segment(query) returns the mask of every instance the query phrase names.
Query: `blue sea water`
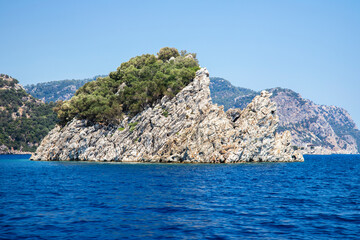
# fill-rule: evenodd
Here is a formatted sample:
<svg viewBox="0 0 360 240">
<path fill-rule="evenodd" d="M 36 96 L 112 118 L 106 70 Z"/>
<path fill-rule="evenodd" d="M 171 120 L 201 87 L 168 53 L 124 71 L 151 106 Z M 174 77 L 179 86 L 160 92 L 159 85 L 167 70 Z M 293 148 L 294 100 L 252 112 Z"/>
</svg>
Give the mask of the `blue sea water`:
<svg viewBox="0 0 360 240">
<path fill-rule="evenodd" d="M 360 155 L 305 156 L 305 162 L 301 163 L 204 164 L 122 164 L 75 162 L 31 162 L 28 155 L 0 155 L 0 239 L 360 239 Z"/>
</svg>

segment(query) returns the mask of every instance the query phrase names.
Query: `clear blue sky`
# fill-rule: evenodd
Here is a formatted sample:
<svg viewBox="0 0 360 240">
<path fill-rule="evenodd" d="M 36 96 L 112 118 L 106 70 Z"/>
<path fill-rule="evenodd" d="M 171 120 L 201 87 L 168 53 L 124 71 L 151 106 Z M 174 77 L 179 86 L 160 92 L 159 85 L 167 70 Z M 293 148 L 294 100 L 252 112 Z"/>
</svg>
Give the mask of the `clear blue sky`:
<svg viewBox="0 0 360 240">
<path fill-rule="evenodd" d="M 8 74 L 18 79 L 23 85 L 54 80 L 86 78 L 99 74 L 107 74 L 117 68 L 123 62 L 134 56 L 145 53 L 156 53 L 161 47 L 169 46 L 197 53 L 201 65 L 208 68 L 211 76 L 218 76 L 230 80 L 234 85 L 259 90 L 278 86 L 295 90 L 303 96 L 317 103 L 343 107 L 348 110 L 360 128 L 360 0 L 277 1 L 149 1 L 74 1 L 0 0 L 0 28 L 1 32 L 0 45 L 0 72 Z"/>
</svg>

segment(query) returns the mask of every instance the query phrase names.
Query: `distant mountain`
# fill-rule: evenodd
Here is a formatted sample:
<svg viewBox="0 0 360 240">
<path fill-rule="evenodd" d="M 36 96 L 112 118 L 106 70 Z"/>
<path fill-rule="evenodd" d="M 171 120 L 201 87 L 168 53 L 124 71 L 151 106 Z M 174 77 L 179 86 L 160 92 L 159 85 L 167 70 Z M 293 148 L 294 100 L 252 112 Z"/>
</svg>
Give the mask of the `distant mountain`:
<svg viewBox="0 0 360 240">
<path fill-rule="evenodd" d="M 107 75 L 98 75 L 92 78 L 74 80 L 76 79 L 68 80 L 63 80 L 55 81 L 40 83 L 29 85 L 24 86 L 25 90 L 33 96 L 42 100 L 46 102 L 51 102 L 51 101 L 55 102 L 59 100 L 68 100 L 73 96 L 77 89 L 84 85 L 85 83 L 96 80 L 99 77 L 103 77 Z"/>
<path fill-rule="evenodd" d="M 301 147 L 303 154 L 330 154 L 335 153 L 354 154 L 359 153 L 360 145 L 360 133 L 351 117 L 346 110 L 335 106 L 318 105 L 309 100 L 303 98 L 297 93 L 289 89 L 278 88 L 266 89 L 273 94 L 271 98 L 277 105 L 277 113 L 280 119 L 279 126 L 279 131 L 282 132 L 286 130 L 290 131 L 293 137 L 293 144 Z M 249 90 L 246 94 L 234 94 L 235 87 L 225 80 L 220 78 L 211 78 L 212 84 L 210 85 L 213 102 L 223 105 L 226 110 L 231 107 L 244 109 L 259 92 Z M 232 96 L 227 99 L 221 96 Z"/>
<path fill-rule="evenodd" d="M 234 107 L 235 102 L 236 98 L 241 96 L 242 97 L 249 95 L 254 96 L 258 95 L 259 93 L 249 89 L 245 88 L 237 87 L 233 86 L 230 82 L 222 78 L 216 77 L 211 77 L 210 80 L 211 80 L 210 84 L 211 96 L 213 100 L 216 99 L 214 102 L 220 105 L 223 105 L 225 110 Z M 252 98 L 248 100 L 249 104 L 253 98 L 252 96 Z"/>
<path fill-rule="evenodd" d="M 30 152 L 35 151 L 36 147 L 47 133 L 54 127 L 57 120 L 56 115 L 52 110 L 55 104 L 54 103 L 48 104 L 38 99 L 36 99 L 26 92 L 23 87 L 19 84 L 17 80 L 5 74 L 0 74 L 0 154 L 9 153 L 13 153 Z"/>
</svg>

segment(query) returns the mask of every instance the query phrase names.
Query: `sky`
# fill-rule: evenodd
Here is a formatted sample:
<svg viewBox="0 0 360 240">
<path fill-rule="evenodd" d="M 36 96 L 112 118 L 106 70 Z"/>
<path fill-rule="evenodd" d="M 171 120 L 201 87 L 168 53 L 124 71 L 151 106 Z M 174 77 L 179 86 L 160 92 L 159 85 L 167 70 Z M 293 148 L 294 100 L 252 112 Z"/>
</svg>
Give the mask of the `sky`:
<svg viewBox="0 0 360 240">
<path fill-rule="evenodd" d="M 335 1 L 331 0 L 241 1 L 156 1 L 116 1 L 104 0 L 100 1 L 82 0 L 43 1 L 35 0 L 0 0 L 0 73 L 5 73 L 17 79 L 24 85 L 55 80 L 88 78 L 101 74 L 107 74 L 132 57 L 146 53 L 156 54 L 160 48 L 167 46 L 196 53 L 202 67 L 207 67 L 212 77 L 223 77 L 236 86 L 259 90 L 275 87 L 289 88 L 318 104 L 333 105 L 345 108 L 360 128 L 360 0 Z"/>
</svg>

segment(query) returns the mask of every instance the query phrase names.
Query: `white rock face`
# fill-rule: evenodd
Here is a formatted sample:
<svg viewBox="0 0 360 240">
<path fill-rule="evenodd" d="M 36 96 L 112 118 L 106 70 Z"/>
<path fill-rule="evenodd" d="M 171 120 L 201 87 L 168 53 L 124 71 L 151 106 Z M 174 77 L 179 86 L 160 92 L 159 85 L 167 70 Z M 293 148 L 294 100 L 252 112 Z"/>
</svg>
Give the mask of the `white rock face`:
<svg viewBox="0 0 360 240">
<path fill-rule="evenodd" d="M 174 162 L 209 163 L 260 162 L 293 161 L 303 161 L 303 156 L 292 148 L 290 132 L 287 131 L 280 135 L 275 132 L 279 122 L 276 112 L 276 106 L 270 99 L 271 94 L 265 91 L 255 98 L 244 110 L 236 109 L 230 109 L 225 113 L 222 107 L 212 104 L 210 96 L 209 83 L 209 74 L 205 67 L 196 72 L 196 78 L 172 99 L 165 97 L 156 105 L 143 111 L 131 120 L 124 119 L 121 125 L 116 127 L 104 126 L 98 124 L 87 126 L 87 121 L 75 119 L 62 128 L 58 125 L 44 138 L 37 150 L 32 156 L 31 160 L 69 160 L 94 161 L 145 162 Z"/>
</svg>

